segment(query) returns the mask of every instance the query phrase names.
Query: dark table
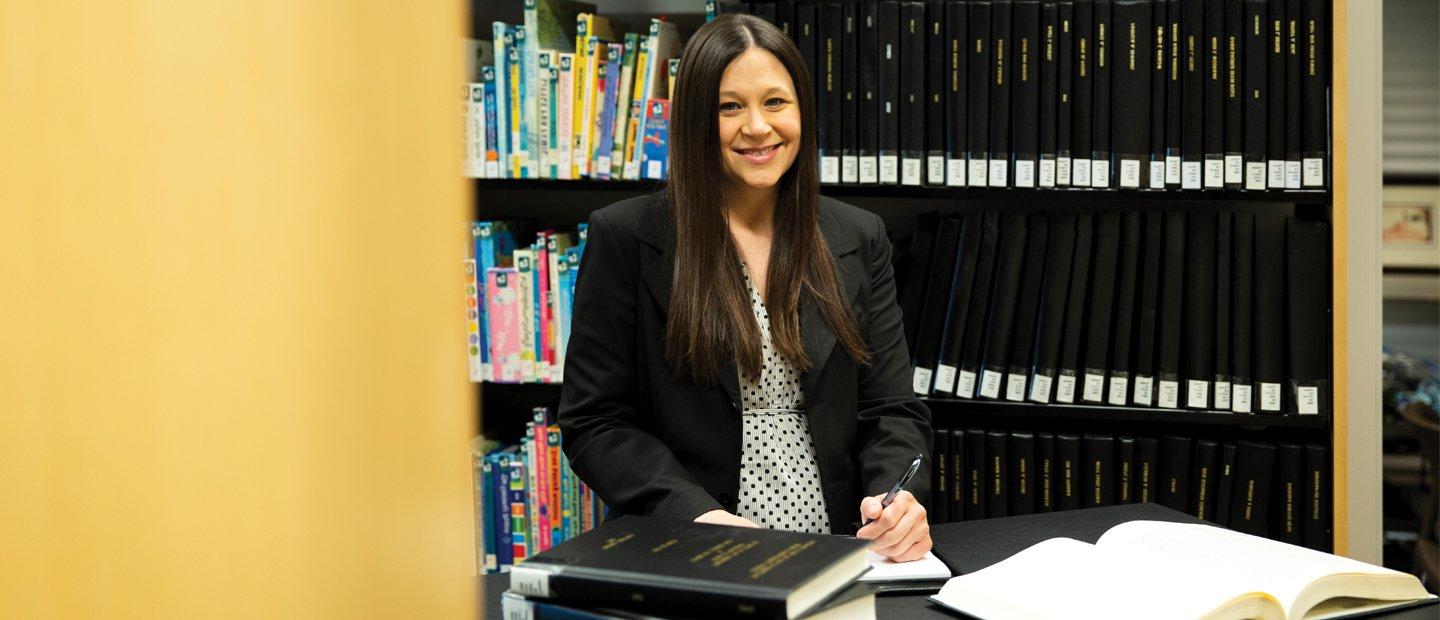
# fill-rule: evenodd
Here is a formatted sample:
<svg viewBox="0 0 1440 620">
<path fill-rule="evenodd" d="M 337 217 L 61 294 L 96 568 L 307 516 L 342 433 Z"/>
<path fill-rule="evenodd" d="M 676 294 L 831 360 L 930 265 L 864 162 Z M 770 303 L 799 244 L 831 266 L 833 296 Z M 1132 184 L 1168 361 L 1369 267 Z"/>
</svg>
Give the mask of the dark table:
<svg viewBox="0 0 1440 620">
<path fill-rule="evenodd" d="M 970 573 L 998 562 L 1030 546 L 1048 539 L 1063 536 L 1094 544 L 1105 531 L 1116 525 L 1133 520 L 1152 520 L 1188 523 L 1206 523 L 1189 515 L 1155 504 L 1131 504 L 1118 506 L 936 525 L 931 528 L 936 553 L 958 573 Z M 876 618 L 952 620 L 963 616 L 928 601 L 927 594 L 915 595 L 882 595 L 876 598 Z M 1354 615 L 1350 618 L 1397 620 L 1434 620 L 1440 616 L 1440 601 L 1431 599 L 1380 612 Z M 480 590 L 482 618 L 501 619 L 500 594 L 509 587 L 508 573 L 481 576 Z"/>
</svg>

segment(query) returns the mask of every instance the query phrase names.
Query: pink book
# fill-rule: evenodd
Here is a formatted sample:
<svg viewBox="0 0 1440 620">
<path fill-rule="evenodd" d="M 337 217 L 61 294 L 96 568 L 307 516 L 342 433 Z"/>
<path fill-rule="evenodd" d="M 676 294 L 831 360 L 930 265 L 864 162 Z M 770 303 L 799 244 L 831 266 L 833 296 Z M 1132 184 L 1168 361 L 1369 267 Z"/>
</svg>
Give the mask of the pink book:
<svg viewBox="0 0 1440 620">
<path fill-rule="evenodd" d="M 552 545 L 551 514 L 555 509 L 551 499 L 549 466 L 550 462 L 547 442 L 548 434 L 543 409 L 534 413 L 534 440 L 532 452 L 535 456 L 535 469 L 537 482 L 534 492 L 537 507 L 538 547 L 541 551 L 548 550 Z"/>
<path fill-rule="evenodd" d="M 521 378 L 521 328 L 519 312 L 522 308 L 519 296 L 518 273 L 515 268 L 489 268 L 486 274 L 486 303 L 489 328 L 489 346 L 493 380 L 499 382 L 519 382 Z"/>
<path fill-rule="evenodd" d="M 554 361 L 552 314 L 550 288 L 548 248 L 548 237 L 553 231 L 540 231 L 535 253 L 535 271 L 540 293 L 540 305 L 539 328 L 542 354 L 541 363 L 536 373 L 541 383 L 548 383 Z"/>
</svg>

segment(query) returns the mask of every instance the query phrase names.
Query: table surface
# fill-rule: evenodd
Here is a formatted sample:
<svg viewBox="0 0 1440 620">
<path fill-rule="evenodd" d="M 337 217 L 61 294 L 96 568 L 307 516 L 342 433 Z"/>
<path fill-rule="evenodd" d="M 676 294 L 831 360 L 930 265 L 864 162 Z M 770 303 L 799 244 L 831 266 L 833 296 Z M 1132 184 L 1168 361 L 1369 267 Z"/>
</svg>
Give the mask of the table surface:
<svg viewBox="0 0 1440 620">
<path fill-rule="evenodd" d="M 1143 519 L 1190 523 L 1206 523 L 1189 515 L 1154 504 L 1132 504 L 1118 506 L 936 525 L 931 528 L 936 551 L 956 572 L 970 573 L 1000 561 L 1036 543 L 1062 535 L 1093 544 L 1109 528 L 1127 521 Z M 876 618 L 950 619 L 968 617 L 927 601 L 928 595 L 881 595 L 876 598 Z M 1431 599 L 1380 612 L 1356 615 L 1351 618 L 1397 620 L 1434 620 L 1440 616 L 1440 601 Z M 494 574 L 480 576 L 481 618 L 502 619 L 500 596 L 509 586 L 509 574 Z"/>
</svg>

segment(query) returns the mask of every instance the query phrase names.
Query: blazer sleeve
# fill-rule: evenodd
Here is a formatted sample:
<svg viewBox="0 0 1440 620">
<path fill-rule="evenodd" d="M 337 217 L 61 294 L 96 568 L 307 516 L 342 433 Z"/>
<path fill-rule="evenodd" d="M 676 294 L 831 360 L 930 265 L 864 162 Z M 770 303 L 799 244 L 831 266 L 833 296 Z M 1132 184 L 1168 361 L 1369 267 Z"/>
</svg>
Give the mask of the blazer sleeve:
<svg viewBox="0 0 1440 620">
<path fill-rule="evenodd" d="M 667 518 L 689 520 L 721 506 L 680 463 L 668 446 L 642 427 L 637 410 L 636 311 L 640 270 L 634 239 L 617 230 L 601 210 L 592 214 L 574 299 L 573 321 L 565 359 L 564 382 L 557 420 L 562 432 L 562 446 L 574 472 L 612 508 L 623 514 L 650 515 Z"/>
<path fill-rule="evenodd" d="M 869 496 L 887 493 L 918 452 L 926 454 L 925 462 L 907 487 L 923 504 L 928 505 L 930 484 L 929 480 L 932 434 L 929 409 L 914 395 L 910 380 L 910 356 L 904 334 L 901 311 L 897 301 L 890 245 L 882 219 L 872 214 L 865 238 L 870 289 L 862 325 L 867 345 L 872 353 L 870 364 L 859 366 L 857 436 L 862 490 Z"/>
</svg>

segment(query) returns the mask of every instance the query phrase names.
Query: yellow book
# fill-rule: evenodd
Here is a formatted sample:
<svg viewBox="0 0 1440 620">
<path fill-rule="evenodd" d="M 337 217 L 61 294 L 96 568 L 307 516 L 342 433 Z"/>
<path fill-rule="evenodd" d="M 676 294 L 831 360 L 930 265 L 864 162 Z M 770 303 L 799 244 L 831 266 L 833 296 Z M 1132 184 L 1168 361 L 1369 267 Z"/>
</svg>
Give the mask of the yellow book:
<svg viewBox="0 0 1440 620">
<path fill-rule="evenodd" d="M 571 154 L 569 179 L 580 179 L 581 172 L 580 168 L 581 160 L 585 102 L 589 50 L 588 45 L 589 30 L 592 14 L 583 12 L 576 15 L 576 39 L 574 57 L 572 63 L 572 73 L 573 95 L 571 107 L 571 142 L 569 150 Z"/>
<path fill-rule="evenodd" d="M 630 101 L 631 111 L 628 117 L 625 138 L 624 164 L 622 168 L 622 175 L 626 180 L 637 178 L 631 171 L 639 168 L 634 163 L 639 152 L 637 143 L 640 120 L 643 115 L 645 80 L 649 57 L 648 44 L 648 37 L 642 37 L 634 74 L 633 85 Z"/>
</svg>

